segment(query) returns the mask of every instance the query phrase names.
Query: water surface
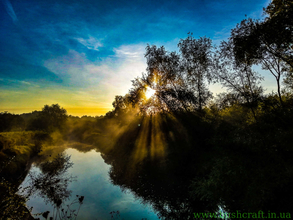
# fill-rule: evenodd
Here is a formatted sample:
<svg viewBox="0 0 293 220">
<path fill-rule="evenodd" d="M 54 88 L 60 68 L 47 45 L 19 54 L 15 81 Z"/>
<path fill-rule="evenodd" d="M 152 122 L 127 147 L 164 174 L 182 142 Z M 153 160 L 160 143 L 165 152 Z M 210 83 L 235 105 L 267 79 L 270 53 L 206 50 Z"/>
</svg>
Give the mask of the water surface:
<svg viewBox="0 0 293 220">
<path fill-rule="evenodd" d="M 66 154 L 71 156 L 70 160 L 74 165 L 67 170 L 67 176 L 71 175 L 76 177 L 75 180 L 68 184 L 68 190 L 72 192 L 68 199 L 61 204 L 65 207 L 78 198 L 77 196 L 84 196 L 84 201 L 80 208 L 77 219 L 97 219 L 101 220 L 106 219 L 111 219 L 111 211 L 119 211 L 121 217 L 114 215 L 115 219 L 139 220 L 143 219 L 154 220 L 159 219 L 149 204 L 142 204 L 142 199 L 136 198 L 130 190 L 124 190 L 122 191 L 120 187 L 112 184 L 108 174 L 111 166 L 105 163 L 100 153 L 93 150 L 85 153 L 77 151 L 78 150 L 70 148 L 65 150 Z M 52 214 L 54 208 L 52 204 L 44 199 L 39 196 L 31 196 L 27 204 L 29 207 L 33 207 L 32 214 L 48 211 Z M 30 172 L 41 173 L 40 169 L 33 165 Z M 29 174 L 22 185 L 25 186 L 29 184 Z M 78 212 L 78 203 L 70 206 Z"/>
</svg>

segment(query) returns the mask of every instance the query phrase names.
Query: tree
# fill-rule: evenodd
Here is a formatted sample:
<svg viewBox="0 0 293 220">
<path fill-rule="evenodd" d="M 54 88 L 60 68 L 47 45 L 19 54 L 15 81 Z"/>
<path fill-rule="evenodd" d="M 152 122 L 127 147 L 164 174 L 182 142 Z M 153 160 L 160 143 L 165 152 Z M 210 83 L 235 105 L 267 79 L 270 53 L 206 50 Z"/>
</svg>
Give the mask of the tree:
<svg viewBox="0 0 293 220">
<path fill-rule="evenodd" d="M 163 46 L 158 48 L 155 46 L 151 46 L 147 45 L 145 56 L 147 60 L 147 73 L 143 74 L 141 78 L 137 78 L 132 81 L 133 87 L 130 91 L 130 98 L 132 103 L 138 105 L 143 112 L 153 113 L 160 112 L 190 111 L 194 108 L 196 100 L 193 89 L 187 87 L 186 81 L 183 74 L 180 55 L 179 55 L 174 52 L 168 53 Z M 148 89 L 153 90 L 154 95 L 147 99 L 145 94 Z"/>
<path fill-rule="evenodd" d="M 257 104 L 261 97 L 263 90 L 261 86 L 259 85 L 262 78 L 258 73 L 252 70 L 251 66 L 247 63 L 239 63 L 236 58 L 234 51 L 234 47 L 233 40 L 231 39 L 227 42 L 223 41 L 221 44 L 219 54 L 217 58 L 217 77 L 224 87 L 225 87 L 232 93 L 234 97 L 238 97 L 239 104 L 244 104 L 248 106 L 253 114 L 254 118 L 256 118 L 255 108 L 257 107 Z"/>
<path fill-rule="evenodd" d="M 293 10 L 293 2 L 290 0 L 273 0 L 268 6 L 264 12 L 270 16 L 264 21 L 263 25 L 269 32 L 266 40 L 273 44 L 277 44 L 275 45 L 282 50 L 275 51 L 275 56 L 283 60 L 286 64 L 290 66 L 292 73 L 293 63 L 293 47 L 292 43 L 293 33 L 293 16 L 292 18 Z"/>
<path fill-rule="evenodd" d="M 233 43 L 234 47 L 233 48 L 237 63 L 256 64 L 261 64 L 263 69 L 268 71 L 276 78 L 277 84 L 277 90 L 280 102 L 283 106 L 283 102 L 281 94 L 281 80 L 285 74 L 292 72 L 293 64 L 293 20 L 292 16 L 293 12 L 293 5 L 292 1 L 286 0 L 273 0 L 265 10 L 265 11 L 269 16 L 263 21 L 248 19 L 243 20 L 236 28 L 232 30 L 230 39 Z"/>
<path fill-rule="evenodd" d="M 192 88 L 196 94 L 197 108 L 201 111 L 203 107 L 212 96 L 212 93 L 207 89 L 206 83 L 210 83 L 212 81 L 212 77 L 214 69 L 212 51 L 212 43 L 211 39 L 204 37 L 199 38 L 198 40 L 194 38 L 190 35 L 185 39 L 181 39 L 178 45 L 182 58 L 181 69 L 185 71 L 188 83 Z"/>
<path fill-rule="evenodd" d="M 19 115 L 15 115 L 7 112 L 7 111 L 0 113 L 0 132 L 14 130 L 23 130 L 25 127 L 25 122 L 23 118 Z"/>
<path fill-rule="evenodd" d="M 287 74 L 285 80 L 284 78 L 284 83 L 286 87 L 289 91 L 293 91 L 293 72 Z"/>
<path fill-rule="evenodd" d="M 46 131 L 51 132 L 57 129 L 62 129 L 67 119 L 67 111 L 63 108 L 62 108 L 57 104 L 52 104 L 51 106 L 47 105 L 44 106 L 42 110 L 36 118 L 32 119 L 30 123 L 29 129 L 36 130 L 42 130 Z"/>
<path fill-rule="evenodd" d="M 161 105 L 168 109 L 172 111 L 181 111 L 183 110 L 188 111 L 194 103 L 194 98 L 191 90 L 186 87 L 186 83 L 183 76 L 181 66 L 181 57 L 175 52 L 170 53 L 166 51 L 164 47 L 157 48 L 156 46 L 147 46 L 145 56 L 147 59 L 147 75 L 144 76 L 144 81 L 157 91 L 156 93 Z"/>
<path fill-rule="evenodd" d="M 146 46 L 147 72 L 140 77 L 132 81 L 133 87 L 130 91 L 129 95 L 132 103 L 139 106 L 139 108 L 145 112 L 151 113 L 158 112 L 176 112 L 181 111 L 190 112 L 199 110 L 200 112 L 212 96 L 211 92 L 207 88 L 207 83 L 212 82 L 212 74 L 214 70 L 212 47 L 210 39 L 204 37 L 197 40 L 190 36 L 185 39 L 180 41 L 178 46 L 181 53 L 171 52 L 166 51 L 164 47 Z M 149 99 L 145 94 L 148 90 L 152 90 L 154 94 Z"/>
</svg>

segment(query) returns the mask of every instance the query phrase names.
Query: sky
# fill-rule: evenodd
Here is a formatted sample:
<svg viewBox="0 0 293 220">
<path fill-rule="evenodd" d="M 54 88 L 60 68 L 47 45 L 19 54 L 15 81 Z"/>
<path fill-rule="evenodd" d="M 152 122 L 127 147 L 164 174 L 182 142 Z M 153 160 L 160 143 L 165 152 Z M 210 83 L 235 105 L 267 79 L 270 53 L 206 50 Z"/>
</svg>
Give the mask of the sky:
<svg viewBox="0 0 293 220">
<path fill-rule="evenodd" d="M 116 95 L 125 95 L 131 87 L 131 81 L 146 71 L 145 49 L 147 45 L 165 46 L 168 51 L 176 51 L 179 40 L 188 37 L 187 33 L 192 32 L 195 38 L 202 36 L 210 37 L 215 45 L 228 38 L 230 34 L 230 30 L 243 20 L 245 16 L 257 19 L 263 18 L 263 8 L 268 5 L 269 0 L 158 0 L 78 0 L 0 0 L 0 112 L 7 111 L 17 114 L 30 112 L 36 110 L 41 110 L 44 105 L 58 104 L 67 110 L 68 114 L 80 116 L 85 115 L 103 115 L 112 109 L 112 103 Z M 211 90 L 215 93 L 220 91 L 220 86 L 214 86 Z"/>
</svg>

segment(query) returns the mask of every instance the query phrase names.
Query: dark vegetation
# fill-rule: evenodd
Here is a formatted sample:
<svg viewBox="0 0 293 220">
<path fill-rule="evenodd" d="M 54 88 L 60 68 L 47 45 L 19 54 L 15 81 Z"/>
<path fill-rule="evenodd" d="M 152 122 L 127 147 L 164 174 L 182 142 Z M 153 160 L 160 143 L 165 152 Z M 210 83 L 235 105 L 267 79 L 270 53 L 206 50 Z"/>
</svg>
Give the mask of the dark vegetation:
<svg viewBox="0 0 293 220">
<path fill-rule="evenodd" d="M 292 187 L 293 183 L 293 96 L 292 92 L 293 58 L 293 16 L 293 2 L 285 0 L 275 0 L 264 10 L 267 16 L 263 21 L 248 19 L 244 20 L 231 31 L 231 37 L 217 48 L 213 48 L 211 40 L 205 37 L 197 39 L 190 35 L 178 43 L 179 53 L 166 51 L 164 47 L 146 46 L 147 71 L 141 77 L 133 80 L 133 86 L 125 96 L 116 96 L 113 105 L 114 109 L 101 117 L 80 117 L 67 116 L 66 111 L 58 105 L 45 106 L 41 112 L 35 112 L 31 114 L 15 115 L 6 112 L 0 114 L 1 128 L 0 145 L 1 166 L 2 188 L 8 180 L 12 184 L 23 172 L 24 164 L 39 153 L 42 147 L 47 144 L 57 144 L 63 141 L 72 141 L 86 143 L 91 148 L 79 148 L 85 152 L 93 148 L 99 148 L 106 163 L 111 165 L 110 175 L 112 182 L 124 189 L 130 189 L 147 203 L 151 203 L 161 219 L 193 219 L 193 212 L 217 212 L 220 206 L 228 212 L 254 212 L 263 211 L 292 213 L 291 199 L 293 195 Z M 260 83 L 264 78 L 252 69 L 253 65 L 259 65 L 276 79 L 276 93 L 264 94 L 264 89 Z M 228 90 L 214 98 L 207 85 L 217 82 Z M 21 164 L 22 170 L 4 168 L 9 165 L 13 167 L 13 163 Z M 154 91 L 151 97 L 145 96 L 150 88 Z"/>
</svg>

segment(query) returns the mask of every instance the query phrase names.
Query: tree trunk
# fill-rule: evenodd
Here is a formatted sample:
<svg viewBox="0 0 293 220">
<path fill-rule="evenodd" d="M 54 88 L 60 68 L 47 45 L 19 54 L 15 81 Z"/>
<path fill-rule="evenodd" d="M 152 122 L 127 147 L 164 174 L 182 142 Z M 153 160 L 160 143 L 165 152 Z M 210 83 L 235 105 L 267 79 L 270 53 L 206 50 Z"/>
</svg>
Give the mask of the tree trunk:
<svg viewBox="0 0 293 220">
<path fill-rule="evenodd" d="M 280 101 L 282 108 L 283 106 L 283 101 L 281 96 L 280 85 L 280 77 L 278 77 L 277 82 L 278 90 L 278 94 Z"/>
</svg>

